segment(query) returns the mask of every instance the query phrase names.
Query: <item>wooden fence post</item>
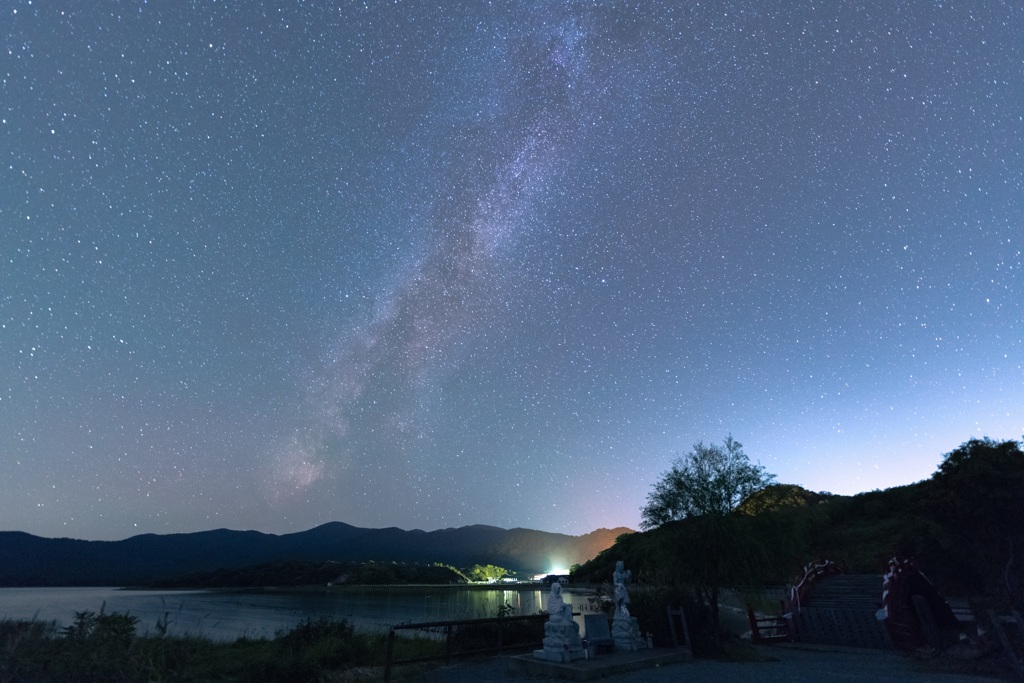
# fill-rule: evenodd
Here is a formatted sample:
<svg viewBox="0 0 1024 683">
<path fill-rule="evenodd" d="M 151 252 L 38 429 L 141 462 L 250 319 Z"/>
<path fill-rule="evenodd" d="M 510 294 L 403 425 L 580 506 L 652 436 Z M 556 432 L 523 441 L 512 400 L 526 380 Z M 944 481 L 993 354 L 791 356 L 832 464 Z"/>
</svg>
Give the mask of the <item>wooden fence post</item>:
<svg viewBox="0 0 1024 683">
<path fill-rule="evenodd" d="M 384 683 L 389 683 L 393 660 L 395 640 L 395 633 L 394 628 L 390 628 L 389 631 L 386 655 L 386 659 L 384 677 Z"/>
</svg>

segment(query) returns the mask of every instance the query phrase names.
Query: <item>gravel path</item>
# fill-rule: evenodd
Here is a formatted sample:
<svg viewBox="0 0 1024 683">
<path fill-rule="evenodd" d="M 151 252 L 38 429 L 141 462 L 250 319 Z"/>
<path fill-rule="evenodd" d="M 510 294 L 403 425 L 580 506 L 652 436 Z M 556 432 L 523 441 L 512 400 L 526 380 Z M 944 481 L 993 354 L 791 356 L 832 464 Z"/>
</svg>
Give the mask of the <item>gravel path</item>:
<svg viewBox="0 0 1024 683">
<path fill-rule="evenodd" d="M 729 683 L 992 683 L 992 678 L 952 674 L 943 674 L 922 670 L 909 658 L 890 652 L 858 650 L 812 650 L 789 647 L 762 647 L 756 648 L 762 656 L 772 661 L 750 662 L 725 662 L 697 660 L 597 679 L 611 683 L 674 683 L 682 681 Z M 415 683 L 503 683 L 532 680 L 523 674 L 509 671 L 507 657 L 495 657 L 488 660 L 465 662 L 432 670 L 415 679 Z"/>
</svg>

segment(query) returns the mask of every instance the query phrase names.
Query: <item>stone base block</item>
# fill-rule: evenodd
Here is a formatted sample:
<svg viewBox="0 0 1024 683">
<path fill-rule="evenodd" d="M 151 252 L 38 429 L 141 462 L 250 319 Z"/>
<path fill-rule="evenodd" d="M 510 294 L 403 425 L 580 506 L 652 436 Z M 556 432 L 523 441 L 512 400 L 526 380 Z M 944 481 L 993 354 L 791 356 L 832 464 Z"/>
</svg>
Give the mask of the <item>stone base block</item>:
<svg viewBox="0 0 1024 683">
<path fill-rule="evenodd" d="M 584 658 L 586 654 L 582 646 L 582 641 L 579 635 L 579 625 L 572 621 L 545 622 L 545 636 L 543 640 L 544 648 L 533 652 L 535 658 L 553 662 L 568 662 Z"/>
<path fill-rule="evenodd" d="M 613 619 L 612 630 L 612 638 L 613 636 L 616 651 L 631 652 L 646 649 L 646 644 L 640 634 L 639 626 L 635 617 L 623 617 L 617 616 Z"/>
<path fill-rule="evenodd" d="M 566 663 L 584 658 L 585 654 L 584 649 L 580 648 L 576 650 L 571 649 L 555 650 L 542 649 L 533 651 L 533 657 L 540 660 L 561 663 Z"/>
</svg>

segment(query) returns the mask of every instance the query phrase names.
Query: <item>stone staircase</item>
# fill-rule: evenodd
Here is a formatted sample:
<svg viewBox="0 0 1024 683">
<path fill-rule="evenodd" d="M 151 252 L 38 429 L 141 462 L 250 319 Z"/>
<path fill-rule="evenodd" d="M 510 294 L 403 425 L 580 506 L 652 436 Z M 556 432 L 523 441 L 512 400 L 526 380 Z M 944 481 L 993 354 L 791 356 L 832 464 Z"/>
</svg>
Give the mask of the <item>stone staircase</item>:
<svg viewBox="0 0 1024 683">
<path fill-rule="evenodd" d="M 876 612 L 881 607 L 882 591 L 882 575 L 869 575 L 842 574 L 819 577 L 810 588 L 801 610 L 792 612 L 791 633 L 794 641 L 809 643 L 885 649 L 891 648 L 884 624 L 876 620 Z"/>
<path fill-rule="evenodd" d="M 812 587 L 809 600 L 814 606 L 841 609 L 855 609 L 868 608 L 874 612 L 881 606 L 883 585 L 882 576 L 871 574 L 842 574 L 820 578 Z"/>
</svg>

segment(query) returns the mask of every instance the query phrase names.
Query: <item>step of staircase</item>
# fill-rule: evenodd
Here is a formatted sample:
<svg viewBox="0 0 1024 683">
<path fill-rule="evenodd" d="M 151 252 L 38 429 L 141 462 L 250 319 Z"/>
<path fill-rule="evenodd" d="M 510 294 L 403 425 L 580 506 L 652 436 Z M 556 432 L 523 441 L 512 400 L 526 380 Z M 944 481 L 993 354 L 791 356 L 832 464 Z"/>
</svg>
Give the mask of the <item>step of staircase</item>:
<svg viewBox="0 0 1024 683">
<path fill-rule="evenodd" d="M 872 574 L 866 575 L 845 574 L 820 577 L 811 587 L 804 604 L 808 607 L 842 609 L 876 609 L 882 605 L 882 576 Z"/>
</svg>

